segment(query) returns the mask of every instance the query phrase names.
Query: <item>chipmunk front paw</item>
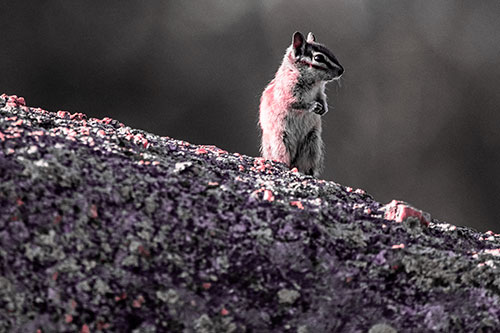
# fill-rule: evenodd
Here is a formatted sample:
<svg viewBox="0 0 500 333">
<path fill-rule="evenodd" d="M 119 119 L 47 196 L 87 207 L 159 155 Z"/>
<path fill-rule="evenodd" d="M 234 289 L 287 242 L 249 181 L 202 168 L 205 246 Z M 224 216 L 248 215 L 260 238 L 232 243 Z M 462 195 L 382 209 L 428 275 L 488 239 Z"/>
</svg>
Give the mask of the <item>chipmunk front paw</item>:
<svg viewBox="0 0 500 333">
<path fill-rule="evenodd" d="M 309 111 L 317 114 L 321 116 L 322 114 L 323 116 L 326 112 L 326 110 L 322 103 L 316 102 L 314 102 L 312 106 L 309 110 Z"/>
</svg>

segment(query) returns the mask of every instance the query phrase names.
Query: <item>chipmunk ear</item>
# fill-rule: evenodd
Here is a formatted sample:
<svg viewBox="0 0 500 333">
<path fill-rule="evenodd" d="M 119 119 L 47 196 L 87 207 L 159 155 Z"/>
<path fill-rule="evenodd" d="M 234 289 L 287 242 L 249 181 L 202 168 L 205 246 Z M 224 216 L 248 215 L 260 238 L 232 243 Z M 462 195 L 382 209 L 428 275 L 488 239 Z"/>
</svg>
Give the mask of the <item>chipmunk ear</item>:
<svg viewBox="0 0 500 333">
<path fill-rule="evenodd" d="M 315 42 L 315 37 L 312 32 L 309 32 L 307 38 L 307 42 L 310 43 Z"/>
<path fill-rule="evenodd" d="M 292 41 L 293 48 L 295 52 L 295 55 L 298 56 L 302 54 L 304 50 L 305 43 L 304 40 L 305 40 L 303 35 L 302 33 L 297 31 L 293 34 Z"/>
</svg>

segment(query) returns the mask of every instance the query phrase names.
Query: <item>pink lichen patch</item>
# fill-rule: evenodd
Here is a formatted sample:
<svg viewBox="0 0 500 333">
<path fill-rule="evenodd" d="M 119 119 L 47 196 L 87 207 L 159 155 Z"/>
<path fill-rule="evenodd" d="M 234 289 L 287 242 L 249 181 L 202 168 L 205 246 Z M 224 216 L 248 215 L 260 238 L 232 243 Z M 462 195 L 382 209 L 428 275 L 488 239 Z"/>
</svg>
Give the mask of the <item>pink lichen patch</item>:
<svg viewBox="0 0 500 333">
<path fill-rule="evenodd" d="M 485 253 L 495 256 L 500 256 L 500 248 L 495 248 L 497 249 L 488 249 L 484 250 L 484 254 Z"/>
<path fill-rule="evenodd" d="M 263 193 L 262 198 L 264 200 L 270 202 L 274 201 L 274 199 L 275 199 L 272 191 L 265 188 L 266 187 L 261 187 L 261 188 L 256 190 L 251 193 L 251 197 L 258 198 L 260 197 L 259 193 Z"/>
<path fill-rule="evenodd" d="M 405 247 L 406 246 L 402 243 L 393 245 L 392 246 L 391 248 L 394 249 L 404 249 Z"/>
<path fill-rule="evenodd" d="M 298 173 L 298 171 L 299 173 L 298 168 L 295 167 L 291 169 L 290 172 L 294 173 Z"/>
<path fill-rule="evenodd" d="M 273 193 L 271 190 L 265 189 L 264 192 L 263 196 L 263 200 L 267 201 L 272 202 L 275 200 Z"/>
<path fill-rule="evenodd" d="M 144 297 L 141 295 L 139 295 L 133 302 L 132 306 L 136 308 L 140 308 L 145 301 Z"/>
<path fill-rule="evenodd" d="M 488 260 L 484 262 L 478 264 L 477 267 L 488 266 L 493 268 L 497 267 L 496 266 L 493 261 L 494 260 Z"/>
<path fill-rule="evenodd" d="M 9 96 L 5 94 L 2 94 L 1 97 L 7 101 L 7 106 L 14 106 L 12 107 L 21 106 L 26 106 L 26 103 L 24 97 L 19 97 L 16 95 L 11 95 Z"/>
<path fill-rule="evenodd" d="M 23 120 L 21 119 L 18 120 L 11 124 L 13 126 L 19 126 L 23 124 Z"/>
<path fill-rule="evenodd" d="M 427 213 L 413 207 L 407 203 L 402 201 L 394 200 L 382 207 L 381 210 L 384 211 L 384 218 L 388 220 L 392 220 L 396 222 L 401 222 L 405 221 L 408 217 L 414 217 L 418 219 L 423 225 L 428 226 L 430 222 L 430 214 Z"/>
<path fill-rule="evenodd" d="M 54 272 L 52 275 L 52 279 L 53 281 L 57 281 L 57 280 L 59 273 L 58 272 Z"/>
<path fill-rule="evenodd" d="M 33 136 L 41 136 L 45 135 L 45 132 L 43 130 L 39 130 L 37 131 L 33 131 L 28 134 L 28 135 Z"/>
<path fill-rule="evenodd" d="M 353 188 L 351 187 L 346 187 L 346 191 L 350 193 L 351 192 L 353 191 Z"/>
<path fill-rule="evenodd" d="M 90 333 L 90 330 L 88 325 L 86 324 L 84 324 L 81 329 L 80 333 Z"/>
<path fill-rule="evenodd" d="M 117 296 L 115 296 L 115 301 L 118 302 L 127 298 L 127 295 L 124 291 L 121 295 Z"/>
<path fill-rule="evenodd" d="M 205 148 L 201 147 L 199 149 L 198 147 L 195 151 L 195 154 L 201 155 L 202 154 L 207 154 L 208 152 Z"/>
<path fill-rule="evenodd" d="M 57 112 L 57 116 L 64 119 L 65 118 L 70 118 L 71 114 L 69 113 L 71 112 L 60 110 L 58 111 Z"/>
<path fill-rule="evenodd" d="M 82 120 L 82 121 L 86 119 L 87 116 L 85 114 L 81 113 L 74 113 L 70 115 L 70 119 L 75 120 Z"/>
<path fill-rule="evenodd" d="M 65 314 L 65 322 L 67 323 L 71 323 L 73 320 L 73 316 L 70 314 Z"/>
<path fill-rule="evenodd" d="M 207 290 L 211 288 L 211 284 L 210 282 L 206 282 L 202 284 L 203 289 Z"/>
<path fill-rule="evenodd" d="M 149 142 L 148 141 L 142 134 L 138 134 L 134 135 L 130 133 L 127 133 L 126 135 L 126 139 L 129 140 L 133 139 L 133 141 L 135 144 L 139 144 L 146 148 L 149 146 Z"/>
<path fill-rule="evenodd" d="M 16 201 L 17 206 L 22 206 L 24 203 L 21 198 L 17 198 Z"/>
<path fill-rule="evenodd" d="M 10 135 L 8 133 L 6 136 L 7 139 L 15 138 L 17 138 L 21 137 L 21 134 L 19 132 L 15 132 Z M 12 130 L 11 132 L 13 132 Z"/>
<path fill-rule="evenodd" d="M 228 151 L 221 149 L 217 148 L 217 151 L 216 152 L 218 156 L 224 155 L 228 155 L 229 154 Z"/>
<path fill-rule="evenodd" d="M 267 163 L 266 159 L 262 158 L 263 157 L 259 157 L 254 160 L 254 166 L 250 169 L 254 171 L 265 172 L 266 170 L 267 169 L 272 169 L 272 165 L 268 163 Z"/>
<path fill-rule="evenodd" d="M 77 303 L 74 299 L 71 299 L 70 301 L 70 305 L 71 309 L 75 310 L 78 304 Z"/>
<path fill-rule="evenodd" d="M 221 312 L 220 312 L 222 316 L 226 316 L 230 313 L 229 312 L 224 306 L 221 310 Z"/>
<path fill-rule="evenodd" d="M 102 137 L 106 136 L 106 135 L 105 131 L 101 129 L 102 130 L 98 130 L 97 133 L 97 135 Z"/>
<path fill-rule="evenodd" d="M 290 203 L 291 205 L 303 210 L 304 208 L 303 204 L 301 203 L 303 202 L 297 201 L 291 201 Z"/>
<path fill-rule="evenodd" d="M 98 217 L 98 213 L 97 208 L 95 204 L 92 204 L 90 207 L 89 212 L 89 216 L 94 219 Z"/>
<path fill-rule="evenodd" d="M 110 124 L 113 120 L 114 119 L 107 117 L 105 117 L 100 121 L 105 124 Z"/>
<path fill-rule="evenodd" d="M 5 133 L 4 135 L 0 130 L 0 141 L 5 141 L 6 135 L 5 137 Z"/>
<path fill-rule="evenodd" d="M 220 184 L 217 182 L 209 181 L 208 184 L 208 186 L 213 186 L 211 187 L 217 186 Z"/>
<path fill-rule="evenodd" d="M 214 152 L 216 151 L 216 147 L 212 145 L 203 145 L 202 148 L 206 149 L 208 151 Z"/>
</svg>

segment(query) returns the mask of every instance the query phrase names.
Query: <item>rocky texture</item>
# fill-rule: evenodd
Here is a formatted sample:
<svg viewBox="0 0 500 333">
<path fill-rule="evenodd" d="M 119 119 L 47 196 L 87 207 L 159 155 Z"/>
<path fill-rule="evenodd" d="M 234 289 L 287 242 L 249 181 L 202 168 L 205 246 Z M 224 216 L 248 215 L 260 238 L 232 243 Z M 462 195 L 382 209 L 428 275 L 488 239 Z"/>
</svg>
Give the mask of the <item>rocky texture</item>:
<svg viewBox="0 0 500 333">
<path fill-rule="evenodd" d="M 0 331 L 21 332 L 393 332 L 494 332 L 500 330 L 500 238 L 491 232 L 485 234 L 433 220 L 400 202 L 385 208 L 362 190 L 355 190 L 290 171 L 282 164 L 230 153 L 212 146 L 199 146 L 130 128 L 112 119 L 88 119 L 84 114 L 54 113 L 25 106 L 24 99 L 2 94 L 0 108 Z"/>
</svg>

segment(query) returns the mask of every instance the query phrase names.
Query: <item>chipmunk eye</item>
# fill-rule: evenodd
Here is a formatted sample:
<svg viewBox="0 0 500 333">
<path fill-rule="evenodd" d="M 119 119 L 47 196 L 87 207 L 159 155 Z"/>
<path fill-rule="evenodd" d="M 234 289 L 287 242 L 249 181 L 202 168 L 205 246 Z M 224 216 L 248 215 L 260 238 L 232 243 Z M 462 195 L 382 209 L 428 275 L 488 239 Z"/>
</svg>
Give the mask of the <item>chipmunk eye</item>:
<svg viewBox="0 0 500 333">
<path fill-rule="evenodd" d="M 324 55 L 320 54 L 316 54 L 313 59 L 317 62 L 325 62 L 325 58 Z"/>
</svg>

